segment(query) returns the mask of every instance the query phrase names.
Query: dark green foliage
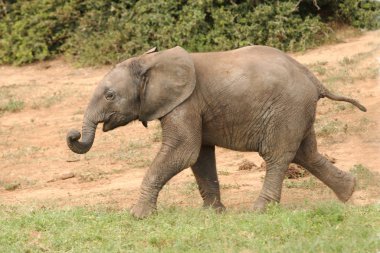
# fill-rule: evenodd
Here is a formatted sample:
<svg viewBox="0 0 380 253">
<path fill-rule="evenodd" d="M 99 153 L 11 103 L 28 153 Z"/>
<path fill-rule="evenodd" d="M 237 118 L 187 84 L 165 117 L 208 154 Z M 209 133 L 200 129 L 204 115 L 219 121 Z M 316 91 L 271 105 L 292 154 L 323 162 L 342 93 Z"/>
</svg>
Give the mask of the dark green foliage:
<svg viewBox="0 0 380 253">
<path fill-rule="evenodd" d="M 179 45 L 190 51 L 214 51 L 231 49 L 253 44 L 262 44 L 293 51 L 301 50 L 321 44 L 330 36 L 332 30 L 326 22 L 333 21 L 344 22 L 359 28 L 375 29 L 379 27 L 379 3 L 372 1 L 348 0 L 318 0 L 319 11 L 312 0 L 265 1 L 240 0 L 242 1 L 204 0 L 187 1 L 183 0 L 129 0 L 125 1 L 119 0 L 106 1 L 94 0 L 42 0 L 16 1 L 0 1 L 0 64 L 8 63 L 21 64 L 44 59 L 63 53 L 82 65 L 110 64 L 140 53 L 154 46 L 163 49 Z"/>
<path fill-rule="evenodd" d="M 339 7 L 337 12 L 337 16 L 341 21 L 349 24 L 355 27 L 359 28 L 372 29 L 376 29 L 380 28 L 380 1 L 374 1 L 366 0 L 368 1 L 348 0 L 344 0 L 343 3 L 339 3 Z"/>
<path fill-rule="evenodd" d="M 253 44 L 264 44 L 286 50 L 300 50 L 317 45 L 327 39 L 329 30 L 326 25 L 319 21 L 319 17 L 308 17 L 302 18 L 297 12 L 296 3 L 288 2 L 276 4 L 264 4 L 254 7 L 249 2 L 238 4 L 210 1 L 189 1 L 187 5 L 175 0 L 150 2 L 142 0 L 129 9 L 121 4 L 114 4 L 113 9 L 114 13 L 111 18 L 102 20 L 96 19 L 96 25 L 92 22 L 93 16 L 109 17 L 109 8 L 100 8 L 87 13 L 83 17 L 76 33 L 68 41 L 68 54 L 74 56 L 76 60 L 83 64 L 102 63 L 112 63 L 144 51 L 154 46 L 161 48 L 168 48 L 179 45 L 190 51 L 209 51 L 226 50 Z"/>
<path fill-rule="evenodd" d="M 3 8 L 0 23 L 0 63 L 10 63 L 19 64 L 26 63 L 38 60 L 42 60 L 61 52 L 60 48 L 65 41 L 75 29 L 77 21 L 80 15 L 79 11 L 75 8 L 80 1 L 50 0 L 43 0 L 41 1 L 20 1 L 10 4 Z"/>
</svg>

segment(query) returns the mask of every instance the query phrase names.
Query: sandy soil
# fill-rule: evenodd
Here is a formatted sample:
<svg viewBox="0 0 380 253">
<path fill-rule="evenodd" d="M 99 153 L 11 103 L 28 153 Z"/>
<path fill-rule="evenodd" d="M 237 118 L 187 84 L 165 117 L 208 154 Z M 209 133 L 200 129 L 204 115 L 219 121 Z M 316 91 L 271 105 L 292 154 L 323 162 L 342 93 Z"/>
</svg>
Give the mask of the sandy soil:
<svg viewBox="0 0 380 253">
<path fill-rule="evenodd" d="M 150 122 L 148 130 L 136 122 L 108 133 L 103 133 L 99 128 L 92 150 L 85 155 L 77 155 L 70 152 L 65 143 L 65 137 L 68 130 L 72 128 L 80 129 L 83 112 L 94 88 L 111 67 L 93 68 L 75 68 L 61 59 L 20 67 L 0 66 L 0 107 L 5 105 L 11 100 L 24 101 L 24 108 L 18 112 L 4 112 L 0 117 L 0 204 L 45 205 L 53 204 L 58 206 L 99 204 L 121 208 L 129 208 L 136 201 L 141 180 L 160 145 L 160 128 L 158 122 Z M 297 60 L 309 66 L 328 87 L 339 93 L 357 98 L 367 107 L 368 113 L 363 113 L 345 104 L 334 102 L 324 99 L 319 102 L 318 117 L 316 124 L 320 151 L 336 159 L 336 166 L 347 171 L 360 164 L 371 172 L 371 178 L 375 178 L 380 169 L 380 79 L 378 74 L 380 58 L 380 31 L 363 33 L 360 37 L 347 38 L 341 43 L 322 47 L 293 55 Z M 238 170 L 239 166 L 245 159 L 260 166 L 262 159 L 256 153 L 243 153 L 217 148 L 217 163 L 221 185 L 222 199 L 228 209 L 244 209 L 250 207 L 259 193 L 263 181 L 264 171 L 256 169 L 250 170 Z M 320 200 L 337 200 L 333 193 L 325 186 L 310 176 L 303 179 L 287 180 L 284 185 L 282 203 L 286 206 L 297 206 Z M 202 203 L 191 171 L 187 169 L 172 179 L 160 194 L 159 205 L 179 205 L 197 207 Z M 349 203 L 359 205 L 380 202 L 379 187 L 375 182 L 364 186 L 357 190 Z"/>
</svg>

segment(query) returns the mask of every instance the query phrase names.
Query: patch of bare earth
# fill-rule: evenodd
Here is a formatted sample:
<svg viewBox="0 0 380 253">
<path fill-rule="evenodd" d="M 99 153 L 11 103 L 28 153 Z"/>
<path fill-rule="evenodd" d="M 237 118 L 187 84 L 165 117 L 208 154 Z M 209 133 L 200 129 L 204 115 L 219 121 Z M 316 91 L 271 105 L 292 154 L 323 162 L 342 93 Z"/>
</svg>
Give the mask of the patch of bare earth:
<svg viewBox="0 0 380 253">
<path fill-rule="evenodd" d="M 0 66 L 0 108 L 11 101 L 23 101 L 24 107 L 18 112 L 5 111 L 0 114 L 0 204 L 11 205 L 17 204 L 28 205 L 107 205 L 119 208 L 129 208 L 137 200 L 140 183 L 145 172 L 160 146 L 160 128 L 158 122 L 150 122 L 148 130 L 137 122 L 104 134 L 99 128 L 94 145 L 90 152 L 85 155 L 77 155 L 68 150 L 65 140 L 66 133 L 70 128 L 80 129 L 83 112 L 95 86 L 111 67 L 77 69 L 59 59 L 22 67 Z M 347 171 L 354 168 L 363 168 L 373 175 L 380 172 L 380 80 L 378 76 L 380 56 L 380 31 L 364 33 L 361 37 L 351 38 L 340 44 L 324 46 L 316 49 L 293 55 L 297 60 L 309 66 L 328 87 L 338 93 L 353 97 L 361 101 L 367 108 L 369 112 L 363 113 L 349 105 L 324 99 L 319 102 L 316 126 L 320 151 L 336 159 L 336 166 Z M 217 148 L 217 163 L 223 203 L 230 209 L 248 209 L 258 195 L 262 185 L 265 169 L 261 168 L 262 160 L 256 153 L 243 153 Z M 334 194 L 325 186 L 308 174 L 293 179 L 286 179 L 284 183 L 282 202 L 285 206 L 296 206 L 320 200 L 336 200 Z M 165 206 L 173 204 L 196 207 L 201 206 L 201 200 L 191 171 L 187 169 L 175 177 L 165 186 L 160 195 L 159 204 Z M 368 184 L 356 191 L 350 203 L 359 205 L 379 202 L 379 187 L 375 184 Z M 248 161 L 247 169 L 238 169 Z M 293 168 L 293 173 L 300 168 Z"/>
</svg>

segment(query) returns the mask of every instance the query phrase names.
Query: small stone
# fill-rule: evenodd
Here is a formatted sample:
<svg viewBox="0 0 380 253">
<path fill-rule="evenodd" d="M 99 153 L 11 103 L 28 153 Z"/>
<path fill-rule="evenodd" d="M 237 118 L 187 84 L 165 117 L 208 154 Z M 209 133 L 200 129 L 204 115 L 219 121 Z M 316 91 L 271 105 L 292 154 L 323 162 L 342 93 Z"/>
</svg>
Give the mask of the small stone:
<svg viewBox="0 0 380 253">
<path fill-rule="evenodd" d="M 76 177 L 75 176 L 75 174 L 71 172 L 70 173 L 66 173 L 59 176 L 55 178 L 48 181 L 47 181 L 48 183 L 57 181 L 62 180 L 66 180 L 72 178 Z"/>
</svg>

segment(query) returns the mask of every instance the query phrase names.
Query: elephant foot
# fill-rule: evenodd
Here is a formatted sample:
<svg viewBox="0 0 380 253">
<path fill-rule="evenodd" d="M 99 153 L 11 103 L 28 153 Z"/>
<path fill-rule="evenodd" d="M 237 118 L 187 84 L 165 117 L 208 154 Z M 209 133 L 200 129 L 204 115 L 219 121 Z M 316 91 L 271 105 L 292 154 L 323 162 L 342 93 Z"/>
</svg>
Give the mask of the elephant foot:
<svg viewBox="0 0 380 253">
<path fill-rule="evenodd" d="M 226 209 L 224 205 L 219 201 L 219 202 L 207 203 L 205 202 L 203 206 L 203 208 L 211 208 L 217 212 L 217 213 L 221 213 L 225 211 Z"/>
<path fill-rule="evenodd" d="M 149 203 L 138 202 L 137 204 L 132 207 L 131 212 L 131 213 L 134 217 L 138 219 L 142 219 L 147 217 L 154 213 L 156 211 L 156 207 L 153 205 Z"/>
<path fill-rule="evenodd" d="M 356 183 L 356 178 L 352 175 L 348 173 L 347 172 L 344 178 L 342 178 L 342 182 L 343 184 L 341 187 L 334 189 L 334 191 L 340 201 L 345 202 L 346 202 L 349 200 L 353 193 L 355 189 Z"/>
<path fill-rule="evenodd" d="M 259 196 L 254 203 L 252 210 L 255 212 L 262 213 L 266 210 L 269 204 L 275 202 L 275 201 L 268 200 L 264 198 Z"/>
</svg>

